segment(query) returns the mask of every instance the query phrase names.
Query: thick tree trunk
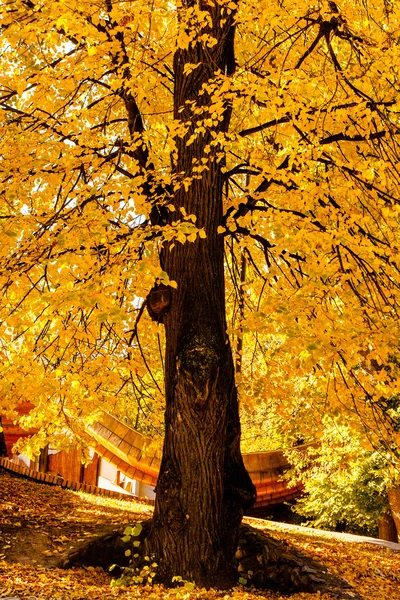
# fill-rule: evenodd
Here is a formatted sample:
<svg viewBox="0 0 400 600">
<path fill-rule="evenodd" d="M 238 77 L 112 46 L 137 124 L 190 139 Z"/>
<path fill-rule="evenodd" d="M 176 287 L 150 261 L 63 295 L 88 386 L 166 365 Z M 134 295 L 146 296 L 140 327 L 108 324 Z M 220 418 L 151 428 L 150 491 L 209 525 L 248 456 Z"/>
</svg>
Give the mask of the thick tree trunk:
<svg viewBox="0 0 400 600">
<path fill-rule="evenodd" d="M 208 158 L 207 170 L 176 192 L 173 201 L 178 211 L 180 207 L 197 216 L 196 225 L 206 231 L 207 238 L 162 250 L 162 265 L 171 279 L 177 281 L 179 287 L 173 292 L 170 312 L 164 319 L 166 330 L 166 392 L 165 437 L 162 462 L 156 492 L 156 504 L 152 529 L 147 542 L 148 552 L 154 555 L 161 577 L 165 580 L 178 576 L 202 586 L 230 587 L 237 579 L 234 559 L 243 509 L 252 505 L 255 499 L 255 489 L 245 469 L 240 452 L 240 428 L 232 353 L 226 332 L 223 237 L 216 232 L 223 215 L 222 197 L 223 183 L 221 167 L 224 163 L 216 160 L 217 147 L 208 152 L 204 149 L 214 141 L 210 128 L 187 147 L 187 142 L 195 129 L 191 125 L 185 137 L 177 139 L 177 158 L 175 173 L 187 178 L 194 176 L 193 166 L 204 157 Z M 191 100 L 206 107 L 210 104 L 209 92 L 199 94 L 203 86 L 219 73 L 226 75 L 230 68 L 226 62 L 232 58 L 232 20 L 220 25 L 220 9 L 218 5 L 211 10 L 214 25 L 210 33 L 219 40 L 215 47 L 203 49 L 199 44 L 186 50 L 178 50 L 175 56 L 175 118 L 187 123 L 195 122 Z M 222 120 L 212 128 L 214 132 L 227 130 L 230 112 L 227 107 Z M 186 63 L 200 64 L 190 75 L 184 75 L 183 70 Z"/>
</svg>

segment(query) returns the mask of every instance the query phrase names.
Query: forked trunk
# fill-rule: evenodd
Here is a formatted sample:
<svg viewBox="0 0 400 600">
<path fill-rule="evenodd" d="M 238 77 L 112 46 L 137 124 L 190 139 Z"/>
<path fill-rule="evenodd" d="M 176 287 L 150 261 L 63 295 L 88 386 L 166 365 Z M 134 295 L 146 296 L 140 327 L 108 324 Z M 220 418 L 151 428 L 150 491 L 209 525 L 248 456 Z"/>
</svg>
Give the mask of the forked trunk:
<svg viewBox="0 0 400 600">
<path fill-rule="evenodd" d="M 177 139 L 176 175 L 191 179 L 176 192 L 173 201 L 179 215 L 181 207 L 197 217 L 196 225 L 205 230 L 207 238 L 162 250 L 162 266 L 179 285 L 173 293 L 170 311 L 164 319 L 166 331 L 166 391 L 165 436 L 162 461 L 156 492 L 156 504 L 152 529 L 147 542 L 148 553 L 154 554 L 160 576 L 167 581 L 176 575 L 202 586 L 230 587 L 237 579 L 234 559 L 243 509 L 252 505 L 255 499 L 255 489 L 244 467 L 240 451 L 240 427 L 232 355 L 226 332 L 223 237 L 216 232 L 223 215 L 223 179 L 221 166 L 225 163 L 216 157 L 221 148 L 212 145 L 214 132 L 227 130 L 230 112 L 227 106 L 223 118 L 201 134 L 187 147 L 187 141 L 195 130 L 191 125 L 185 137 Z M 214 26 L 208 32 L 219 40 L 213 47 L 204 49 L 198 44 L 186 50 L 178 50 L 174 59 L 175 81 L 175 118 L 192 124 L 199 118 L 194 116 L 192 101 L 205 107 L 210 106 L 210 95 L 204 86 L 219 73 L 226 76 L 231 67 L 227 61 L 232 59 L 233 37 L 232 18 L 221 25 L 219 5 L 211 11 Z M 196 168 L 204 157 L 208 158 L 206 170 L 196 177 Z M 184 68 L 187 63 L 199 64 L 193 72 L 185 75 Z"/>
</svg>

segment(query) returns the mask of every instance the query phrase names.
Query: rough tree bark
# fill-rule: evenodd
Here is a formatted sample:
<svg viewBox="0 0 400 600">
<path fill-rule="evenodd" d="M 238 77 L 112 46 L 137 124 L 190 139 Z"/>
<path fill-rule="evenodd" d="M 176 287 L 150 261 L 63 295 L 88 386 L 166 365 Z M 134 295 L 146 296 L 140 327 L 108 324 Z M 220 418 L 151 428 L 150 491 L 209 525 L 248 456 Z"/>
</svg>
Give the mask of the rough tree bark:
<svg viewBox="0 0 400 600">
<path fill-rule="evenodd" d="M 216 161 L 216 147 L 208 154 L 204 148 L 213 142 L 212 132 L 227 131 L 230 119 L 230 110 L 227 106 L 222 120 L 187 147 L 187 142 L 193 132 L 192 125 L 184 138 L 177 138 L 177 157 L 174 172 L 189 177 L 193 174 L 193 159 L 208 158 L 208 169 L 186 189 L 182 186 L 171 201 L 175 206 L 197 216 L 197 226 L 206 230 L 207 238 L 183 245 L 178 243 L 171 251 L 167 246 L 162 251 L 161 262 L 169 277 L 179 284 L 173 293 L 170 311 L 164 319 L 166 331 L 166 391 L 165 436 L 162 462 L 156 492 L 156 504 L 152 528 L 147 541 L 148 552 L 155 556 L 161 577 L 166 580 L 178 575 L 201 586 L 225 588 L 234 584 L 237 578 L 234 558 L 243 510 L 255 502 L 255 489 L 244 467 L 240 450 L 240 426 L 232 354 L 226 331 L 223 236 L 216 232 L 223 215 L 223 160 Z M 218 42 L 212 48 L 196 46 L 176 51 L 174 59 L 175 88 L 174 103 L 175 118 L 187 123 L 195 121 L 191 101 L 206 107 L 210 102 L 210 96 L 203 86 L 218 74 L 229 75 L 234 71 L 233 46 L 233 13 L 222 22 L 221 7 L 217 5 L 209 9 L 213 24 L 209 32 Z M 200 64 L 191 74 L 183 75 L 186 63 Z"/>
</svg>

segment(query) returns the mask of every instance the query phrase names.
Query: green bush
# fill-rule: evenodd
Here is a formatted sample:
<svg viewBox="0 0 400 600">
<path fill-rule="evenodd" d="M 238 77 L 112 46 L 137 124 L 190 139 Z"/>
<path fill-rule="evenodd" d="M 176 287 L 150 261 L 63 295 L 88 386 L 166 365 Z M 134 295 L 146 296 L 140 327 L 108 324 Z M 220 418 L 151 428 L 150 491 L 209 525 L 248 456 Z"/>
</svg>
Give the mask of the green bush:
<svg viewBox="0 0 400 600">
<path fill-rule="evenodd" d="M 291 480 L 301 480 L 305 486 L 305 496 L 297 502 L 295 511 L 309 520 L 307 524 L 317 527 L 371 535 L 377 535 L 377 519 L 388 507 L 387 491 L 388 477 L 388 459 L 385 454 L 361 445 L 360 439 L 347 427 L 333 423 L 326 431 L 319 447 L 309 449 L 307 456 L 302 456 L 296 451 L 291 451 L 291 459 L 294 467 L 290 474 Z"/>
</svg>

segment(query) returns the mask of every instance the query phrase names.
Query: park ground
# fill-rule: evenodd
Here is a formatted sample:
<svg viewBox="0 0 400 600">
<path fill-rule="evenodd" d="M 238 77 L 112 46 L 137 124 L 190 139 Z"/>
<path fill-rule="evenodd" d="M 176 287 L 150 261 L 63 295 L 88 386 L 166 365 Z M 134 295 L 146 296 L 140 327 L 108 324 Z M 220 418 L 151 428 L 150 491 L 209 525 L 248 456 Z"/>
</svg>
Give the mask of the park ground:
<svg viewBox="0 0 400 600">
<path fill-rule="evenodd" d="M 108 499 L 36 483 L 10 474 L 0 468 L 0 600 L 110 600 L 115 598 L 149 600 L 278 600 L 282 595 L 253 589 L 249 586 L 239 586 L 230 592 L 196 589 L 190 592 L 180 588 L 169 589 L 156 585 L 147 585 L 118 588 L 110 587 L 111 576 L 99 568 L 88 567 L 65 570 L 57 567 L 62 557 L 87 540 L 151 516 L 152 507 L 137 502 Z M 266 521 L 249 520 L 253 526 L 258 527 L 319 563 L 328 572 L 342 581 L 346 587 L 346 597 L 361 600 L 400 600 L 400 551 L 383 546 L 346 540 L 329 533 L 320 533 L 302 528 L 290 528 Z M 340 597 L 337 593 L 318 593 L 296 593 L 290 596 L 290 600 L 332 599 Z"/>
</svg>

